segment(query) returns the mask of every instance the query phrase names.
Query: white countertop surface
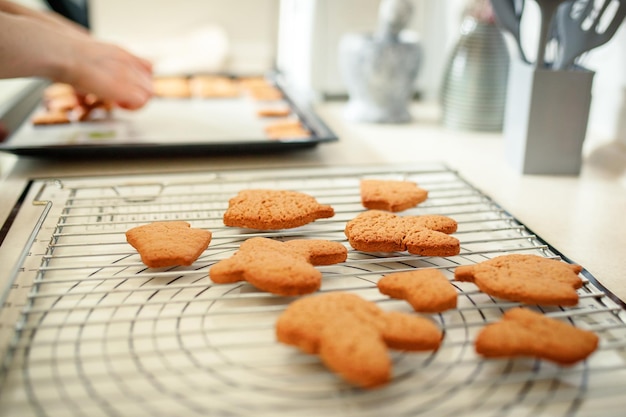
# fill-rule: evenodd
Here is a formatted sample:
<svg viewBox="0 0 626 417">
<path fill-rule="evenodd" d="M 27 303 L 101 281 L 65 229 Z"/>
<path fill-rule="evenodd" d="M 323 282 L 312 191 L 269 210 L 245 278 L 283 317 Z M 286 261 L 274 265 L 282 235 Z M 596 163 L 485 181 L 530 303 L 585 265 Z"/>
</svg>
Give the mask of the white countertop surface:
<svg viewBox="0 0 626 417">
<path fill-rule="evenodd" d="M 93 175 L 212 170 L 222 168 L 231 168 L 380 163 L 401 163 L 425 161 L 441 161 L 458 171 L 463 177 L 493 199 L 556 249 L 591 272 L 601 284 L 626 301 L 626 222 L 623 218 L 626 214 L 626 149 L 618 143 L 587 140 L 584 165 L 580 176 L 532 176 L 518 174 L 505 160 L 502 134 L 455 131 L 440 126 L 437 105 L 417 104 L 412 108 L 416 121 L 403 125 L 377 125 L 348 122 L 343 117 L 344 102 L 330 102 L 317 105 L 317 112 L 341 139 L 337 143 L 323 144 L 314 149 L 276 155 L 169 158 L 140 160 L 119 160 L 59 161 L 22 158 L 0 153 L 0 225 L 6 220 L 29 178 Z M 0 251 L 17 251 L 4 245 Z"/>
</svg>

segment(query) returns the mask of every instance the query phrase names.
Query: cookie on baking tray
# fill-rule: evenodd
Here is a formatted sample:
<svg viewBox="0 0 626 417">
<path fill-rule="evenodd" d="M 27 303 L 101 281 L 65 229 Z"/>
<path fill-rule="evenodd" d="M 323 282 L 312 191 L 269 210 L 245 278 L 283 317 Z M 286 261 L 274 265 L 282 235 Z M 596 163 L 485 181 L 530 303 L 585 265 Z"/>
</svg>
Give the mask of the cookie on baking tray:
<svg viewBox="0 0 626 417">
<path fill-rule="evenodd" d="M 576 290 L 582 286 L 583 280 L 577 275 L 583 270 L 581 266 L 567 263 L 535 255 L 511 254 L 500 256 L 477 264 L 460 266 L 455 269 L 455 279 L 459 281 L 472 282 L 476 284 L 481 291 L 495 297 L 528 304 L 573 306 L 578 304 L 579 297 Z"/>
<path fill-rule="evenodd" d="M 365 208 L 395 212 L 403 211 L 416 206 L 426 200 L 428 196 L 428 191 L 419 187 L 416 183 L 409 181 L 390 180 L 364 179 L 360 183 L 360 191 L 362 204 Z"/>
<path fill-rule="evenodd" d="M 322 280 L 322 273 L 313 265 L 329 265 L 345 261 L 347 257 L 347 249 L 341 243 L 322 240 L 294 240 L 283 242 L 261 237 L 256 237 L 244 241 L 240 246 L 238 251 L 231 257 L 220 261 L 211 267 L 209 273 L 211 280 L 217 283 L 232 283 L 242 281 L 247 281 L 258 289 L 279 295 L 288 296 L 302 295 L 314 292 L 320 288 Z"/>
<path fill-rule="evenodd" d="M 524 308 L 514 308 L 504 313 L 501 321 L 485 326 L 479 333 L 475 342 L 476 353 L 488 358 L 502 358 L 531 357 L 545 359 L 561 365 L 572 365 L 586 358 L 597 349 L 599 339 L 597 335 L 592 332 L 575 327 L 565 322 L 547 317 L 537 312 Z"/>
<path fill-rule="evenodd" d="M 398 312 L 388 312 L 383 310 L 374 303 L 366 300 L 357 295 L 343 292 L 333 292 L 304 297 L 292 302 L 277 320 L 276 327 L 277 339 L 284 344 L 296 346 L 305 353 L 318 354 L 325 365 L 350 383 L 365 388 L 373 388 L 381 386 L 389 382 L 392 374 L 392 365 L 387 348 L 409 351 L 425 351 L 438 349 L 443 336 L 441 330 L 429 319 L 415 315 Z"/>
<path fill-rule="evenodd" d="M 265 107 L 257 109 L 257 115 L 260 117 L 285 117 L 289 116 L 291 112 L 291 108 L 284 106 L 286 107 Z"/>
<path fill-rule="evenodd" d="M 43 96 L 43 103 L 45 110 L 34 115 L 31 121 L 35 125 L 39 126 L 43 125 L 66 124 L 75 121 L 83 122 L 96 120 L 95 114 L 101 117 L 109 116 L 113 108 L 113 103 L 101 99 L 92 93 L 79 95 L 71 85 L 62 83 L 53 83 L 44 89 Z M 95 110 L 100 113 L 94 113 Z"/>
<path fill-rule="evenodd" d="M 63 124 L 67 124 L 71 122 L 66 112 L 64 111 L 44 111 L 36 113 L 33 117 L 32 120 L 33 125 L 39 126 L 54 125 Z"/>
<path fill-rule="evenodd" d="M 304 193 L 286 190 L 251 189 L 241 191 L 234 197 L 229 200 L 228 207 L 223 217 L 225 226 L 248 228 L 262 230 L 275 230 L 293 228 L 305 225 L 321 218 L 329 218 L 334 216 L 334 210 L 331 206 L 318 203 L 314 197 Z"/>
<path fill-rule="evenodd" d="M 181 265 L 190 266 L 209 245 L 212 237 L 212 232 L 200 229 L 191 228 L 189 223 L 182 221 L 165 221 L 156 222 L 132 228 L 126 232 L 126 239 L 139 253 L 144 264 L 149 267 L 154 268 Z"/>
<path fill-rule="evenodd" d="M 377 210 L 367 210 L 348 222 L 345 228 L 345 234 L 354 249 L 366 252 L 391 252 L 408 250 L 409 253 L 426 256 L 452 256 L 460 253 L 460 241 L 451 235 L 458 229 L 456 221 L 446 216 L 436 215 L 412 216 L 401 217 L 389 212 Z"/>
<path fill-rule="evenodd" d="M 305 138 L 310 137 L 310 133 L 302 123 L 298 120 L 282 120 L 267 125 L 263 128 L 269 139 L 286 139 Z"/>
<path fill-rule="evenodd" d="M 228 77 L 213 75 L 194 75 L 189 80 L 189 86 L 191 94 L 196 97 L 207 98 L 231 98 L 240 96 L 241 92 L 240 87 L 238 82 Z"/>
<path fill-rule="evenodd" d="M 187 98 L 191 97 L 191 89 L 189 81 L 186 77 L 178 76 L 172 76 L 168 77 L 155 77 L 153 80 L 153 89 L 155 97 L 170 98 Z"/>
<path fill-rule="evenodd" d="M 431 313 L 438 313 L 450 309 L 456 308 L 457 302 L 457 292 L 442 272 L 436 269 L 423 269 L 404 272 L 398 272 L 389 274 L 383 277 L 378 281 L 377 285 L 380 292 L 393 298 L 406 300 L 413 308 L 416 312 Z"/>
</svg>

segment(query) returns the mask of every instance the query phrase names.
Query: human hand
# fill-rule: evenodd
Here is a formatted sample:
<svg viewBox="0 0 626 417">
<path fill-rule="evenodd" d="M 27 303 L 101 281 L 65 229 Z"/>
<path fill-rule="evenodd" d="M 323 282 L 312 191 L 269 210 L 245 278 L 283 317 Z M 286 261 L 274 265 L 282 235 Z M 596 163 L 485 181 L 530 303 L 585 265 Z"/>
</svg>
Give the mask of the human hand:
<svg viewBox="0 0 626 417">
<path fill-rule="evenodd" d="M 150 62 L 136 56 L 121 48 L 111 44 L 97 41 L 89 37 L 79 37 L 72 42 L 70 47 L 66 48 L 66 60 L 58 62 L 58 69 L 52 77 L 54 81 L 71 84 L 80 93 L 92 93 L 103 100 L 112 102 L 123 108 L 130 109 L 137 109 L 145 105 L 152 95 L 152 66 Z"/>
<path fill-rule="evenodd" d="M 150 63 L 117 46 L 94 39 L 83 29 L 61 17 L 23 8 L 11 3 L 0 0 L 0 78 L 11 77 L 44 77 L 52 81 L 70 84 L 81 94 L 92 93 L 104 100 L 127 109 L 137 109 L 145 105 L 152 95 L 152 67 Z"/>
</svg>

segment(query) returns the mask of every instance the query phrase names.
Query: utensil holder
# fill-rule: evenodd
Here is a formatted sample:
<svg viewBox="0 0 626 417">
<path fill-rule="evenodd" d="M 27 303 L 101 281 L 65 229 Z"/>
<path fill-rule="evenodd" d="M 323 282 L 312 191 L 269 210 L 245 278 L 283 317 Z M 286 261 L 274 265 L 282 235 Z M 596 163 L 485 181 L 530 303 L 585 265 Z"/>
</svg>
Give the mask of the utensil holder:
<svg viewBox="0 0 626 417">
<path fill-rule="evenodd" d="M 582 148 L 586 133 L 592 94 L 592 87 L 594 72 L 581 68 L 564 71 L 554 71 L 547 69 L 537 69 L 530 65 L 520 62 L 511 62 L 503 130 L 505 141 L 505 151 L 507 159 L 517 171 L 523 174 L 558 175 L 579 175 L 582 163 Z"/>
</svg>

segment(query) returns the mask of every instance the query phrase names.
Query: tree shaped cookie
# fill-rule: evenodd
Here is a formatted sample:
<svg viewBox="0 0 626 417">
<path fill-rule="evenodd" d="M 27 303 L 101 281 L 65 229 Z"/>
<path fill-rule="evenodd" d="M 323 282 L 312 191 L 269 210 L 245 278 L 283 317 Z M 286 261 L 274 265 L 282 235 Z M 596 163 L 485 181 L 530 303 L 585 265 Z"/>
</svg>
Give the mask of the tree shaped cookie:
<svg viewBox="0 0 626 417">
<path fill-rule="evenodd" d="M 305 353 L 319 354 L 325 365 L 351 383 L 366 388 L 378 387 L 388 382 L 391 378 L 392 368 L 388 348 L 410 351 L 437 350 L 442 338 L 442 333 L 433 322 L 423 317 L 397 312 L 385 312 L 376 305 L 354 294 L 335 292 L 301 298 L 291 303 L 279 318 L 276 325 L 276 334 L 280 342 L 297 347 Z"/>
<path fill-rule="evenodd" d="M 168 221 L 166 222 L 157 222 L 132 228 L 126 232 L 126 239 L 139 253 L 143 262 L 146 266 L 154 268 L 181 265 L 190 266 L 209 245 L 212 235 L 210 231 L 191 228 L 189 223 L 182 221 Z"/>
<path fill-rule="evenodd" d="M 354 219 L 348 222 L 345 228 L 345 233 L 352 247 L 357 250 L 368 252 L 391 252 L 408 250 L 409 253 L 426 256 L 452 256 L 460 253 L 460 242 L 454 237 L 448 235 L 455 232 L 457 228 L 457 222 L 448 217 L 437 215 L 413 216 L 400 217 L 392 213 L 376 210 L 370 210 L 360 214 Z"/>
<path fill-rule="evenodd" d="M 475 283 L 481 291 L 490 295 L 508 300 L 530 304 L 572 306 L 577 304 L 579 298 L 576 290 L 581 287 L 583 282 L 578 275 L 582 270 L 581 266 L 533 255 L 511 254 L 500 256 L 477 264 L 457 267 L 455 271 L 455 280 Z"/>
<path fill-rule="evenodd" d="M 225 226 L 239 227 L 263 230 L 275 230 L 299 227 L 320 219 L 334 216 L 334 211 L 331 206 L 319 204 L 313 196 L 294 191 L 282 190 L 253 189 L 240 191 L 237 196 L 230 199 L 228 208 L 223 217 Z"/>
<path fill-rule="evenodd" d="M 231 283 L 241 281 L 247 281 L 258 289 L 279 295 L 290 296 L 306 294 L 317 291 L 321 287 L 322 275 L 313 265 L 328 265 L 345 261 L 347 257 L 347 249 L 341 243 L 322 240 L 294 240 L 286 242 L 282 242 L 260 237 L 256 237 L 247 240 L 241 244 L 239 250 L 231 257 L 218 262 L 210 268 L 209 275 L 212 280 L 217 283 Z"/>
<path fill-rule="evenodd" d="M 360 181 L 360 190 L 362 205 L 369 209 L 384 210 L 394 212 L 399 212 L 415 206 L 427 199 L 428 195 L 428 191 L 418 187 L 416 183 L 409 181 L 387 180 L 365 179 Z"/>
<path fill-rule="evenodd" d="M 456 307 L 458 295 L 455 289 L 442 272 L 436 269 L 424 269 L 405 272 L 398 272 L 389 274 L 380 279 L 377 284 L 378 288 L 380 292 L 393 298 L 402 299 L 406 300 L 417 312 L 430 313 L 436 313 L 451 309 Z"/>
<path fill-rule="evenodd" d="M 598 346 L 598 336 L 589 331 L 577 328 L 562 321 L 550 318 L 536 312 L 522 308 L 514 308 L 505 313 L 501 321 L 484 327 L 479 334 L 475 342 L 476 353 L 488 358 L 534 357 L 548 360 L 563 365 L 571 365 L 588 357 Z"/>
</svg>

